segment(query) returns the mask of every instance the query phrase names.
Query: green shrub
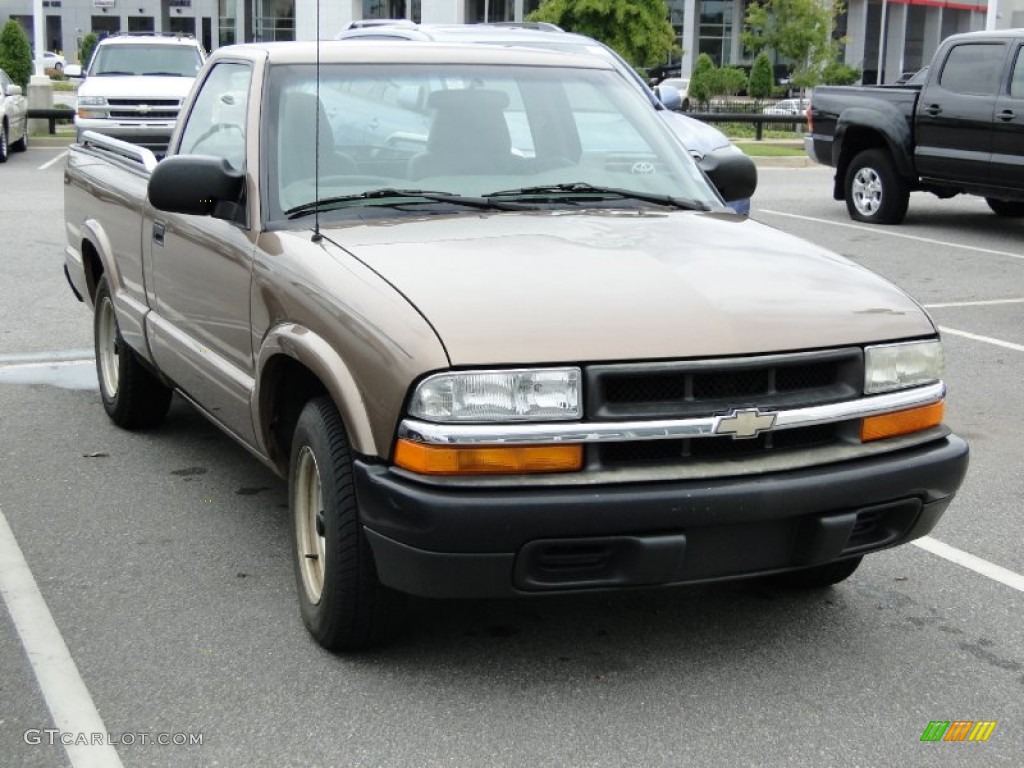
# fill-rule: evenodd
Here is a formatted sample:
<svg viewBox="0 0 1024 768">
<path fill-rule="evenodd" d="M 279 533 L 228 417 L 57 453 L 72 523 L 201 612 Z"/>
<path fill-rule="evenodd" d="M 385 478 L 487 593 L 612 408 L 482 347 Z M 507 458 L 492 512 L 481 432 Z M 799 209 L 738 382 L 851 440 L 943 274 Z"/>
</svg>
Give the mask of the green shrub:
<svg viewBox="0 0 1024 768">
<path fill-rule="evenodd" d="M 33 66 L 31 48 L 28 38 L 19 23 L 10 18 L 0 31 L 0 66 L 10 77 L 17 84 L 25 89 L 33 72 Z"/>
<path fill-rule="evenodd" d="M 79 60 L 84 70 L 89 64 L 94 50 L 98 43 L 98 38 L 96 34 L 90 33 L 84 36 L 81 43 L 79 53 Z"/>
<path fill-rule="evenodd" d="M 772 95 L 774 82 L 773 67 L 767 54 L 761 53 L 755 59 L 752 67 L 748 85 L 748 95 L 757 100 L 762 100 Z"/>
</svg>

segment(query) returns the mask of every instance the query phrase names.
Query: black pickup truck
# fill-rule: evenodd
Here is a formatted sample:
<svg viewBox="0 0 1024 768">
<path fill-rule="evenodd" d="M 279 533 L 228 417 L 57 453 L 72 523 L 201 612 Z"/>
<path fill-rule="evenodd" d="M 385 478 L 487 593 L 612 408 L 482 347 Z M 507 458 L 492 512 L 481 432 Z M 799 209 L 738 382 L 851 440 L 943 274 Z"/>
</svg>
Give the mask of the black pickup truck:
<svg viewBox="0 0 1024 768">
<path fill-rule="evenodd" d="M 957 34 L 942 41 L 920 84 L 900 86 L 825 87 L 814 90 L 808 115 L 807 153 L 815 162 L 836 167 L 833 198 L 845 201 L 851 219 L 872 223 L 899 224 L 905 217 L 911 191 L 929 191 L 942 199 L 963 193 L 982 196 L 997 216 L 1024 217 L 1024 29 Z"/>
</svg>

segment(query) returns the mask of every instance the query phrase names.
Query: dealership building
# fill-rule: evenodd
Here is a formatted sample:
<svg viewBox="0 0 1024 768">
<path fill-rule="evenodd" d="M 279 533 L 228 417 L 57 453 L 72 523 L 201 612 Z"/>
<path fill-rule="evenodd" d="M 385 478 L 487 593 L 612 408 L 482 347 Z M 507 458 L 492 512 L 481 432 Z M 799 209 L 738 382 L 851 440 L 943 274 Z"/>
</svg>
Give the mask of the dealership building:
<svg viewBox="0 0 1024 768">
<path fill-rule="evenodd" d="M 462 23 L 520 21 L 540 4 L 540 0 L 0 0 L 0 22 L 11 16 L 23 24 L 31 40 L 34 9 L 40 6 L 45 22 L 43 37 L 45 47 L 67 52 L 67 60 L 73 61 L 81 38 L 88 33 L 178 33 L 195 35 L 208 50 L 237 42 L 316 39 L 318 14 L 321 38 L 330 38 L 352 21 L 377 18 L 405 18 L 424 23 Z M 929 61 L 940 40 L 953 33 L 990 28 L 1024 27 L 1024 0 L 969 0 L 960 3 L 943 0 L 848 0 L 846 13 L 837 22 L 837 36 L 847 37 L 843 61 L 864 71 L 864 82 L 874 82 L 881 71 L 881 82 L 892 82 L 903 72 L 916 70 Z M 749 64 L 751 57 L 739 41 L 748 2 L 754 0 L 668 0 L 670 19 L 679 37 L 682 58 L 671 63 L 687 75 L 699 53 L 707 53 L 720 65 Z"/>
</svg>

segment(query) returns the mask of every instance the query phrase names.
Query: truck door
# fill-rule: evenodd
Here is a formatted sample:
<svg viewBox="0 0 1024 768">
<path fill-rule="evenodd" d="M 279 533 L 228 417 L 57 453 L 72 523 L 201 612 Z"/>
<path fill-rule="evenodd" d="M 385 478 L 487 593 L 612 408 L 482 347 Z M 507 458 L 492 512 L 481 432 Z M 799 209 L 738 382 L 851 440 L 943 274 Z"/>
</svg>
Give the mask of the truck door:
<svg viewBox="0 0 1024 768">
<path fill-rule="evenodd" d="M 250 329 L 250 295 L 252 262 L 256 232 L 249 201 L 245 201 L 249 222 L 242 223 L 202 216 L 148 210 L 147 218 L 152 217 L 149 233 L 144 226 L 143 236 L 151 247 L 146 282 L 153 311 L 149 329 L 153 354 L 158 365 L 179 387 L 229 429 L 251 444 L 254 436 L 249 401 L 255 377 Z M 250 65 L 240 62 L 221 62 L 207 73 L 185 122 L 175 155 L 197 154 L 224 158 L 237 169 L 245 166 L 247 104 L 252 76 Z"/>
<path fill-rule="evenodd" d="M 993 127 L 993 151 L 992 182 L 1001 187 L 1024 189 L 1024 42 L 1017 42 L 1011 55 L 1011 67 L 995 106 L 995 119 Z"/>
<path fill-rule="evenodd" d="M 953 45 L 947 51 L 943 61 L 934 66 L 919 98 L 915 121 L 915 158 L 918 174 L 928 179 L 987 182 L 991 164 L 995 102 L 1008 48 L 1005 41 L 995 40 L 980 42 L 966 42 Z"/>
</svg>

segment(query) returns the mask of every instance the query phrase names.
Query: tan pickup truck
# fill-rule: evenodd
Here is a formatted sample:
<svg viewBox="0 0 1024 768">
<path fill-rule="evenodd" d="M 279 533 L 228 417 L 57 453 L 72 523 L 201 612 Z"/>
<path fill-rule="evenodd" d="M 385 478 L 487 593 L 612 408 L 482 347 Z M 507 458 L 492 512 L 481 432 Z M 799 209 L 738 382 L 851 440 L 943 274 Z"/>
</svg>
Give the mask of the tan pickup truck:
<svg viewBox="0 0 1024 768">
<path fill-rule="evenodd" d="M 600 60 L 533 50 L 433 44 L 291 44 L 222 47 L 208 60 L 182 113 L 166 159 L 158 163 L 146 149 L 89 133 L 69 153 L 66 169 L 67 272 L 74 293 L 92 306 L 102 402 L 113 421 L 127 429 L 156 427 L 176 391 L 289 482 L 297 589 L 303 620 L 320 644 L 335 650 L 363 648 L 386 638 L 406 594 L 440 597 L 493 597 L 669 585 L 761 576 L 796 586 L 822 587 L 849 577 L 864 554 L 928 534 L 947 508 L 967 468 L 968 446 L 943 424 L 942 351 L 936 328 L 924 310 L 896 287 L 846 259 L 727 211 L 721 200 L 752 194 L 751 175 L 727 163 L 705 175 L 626 79 Z"/>
</svg>

